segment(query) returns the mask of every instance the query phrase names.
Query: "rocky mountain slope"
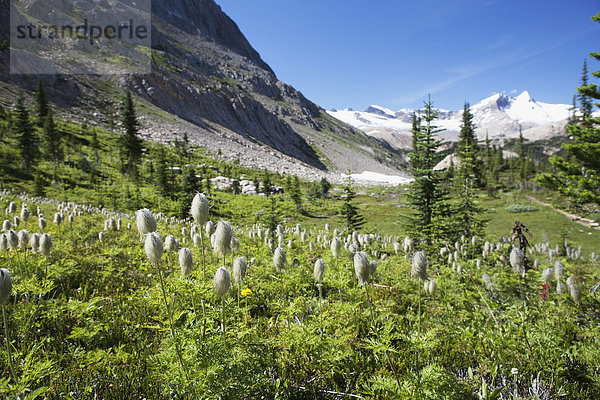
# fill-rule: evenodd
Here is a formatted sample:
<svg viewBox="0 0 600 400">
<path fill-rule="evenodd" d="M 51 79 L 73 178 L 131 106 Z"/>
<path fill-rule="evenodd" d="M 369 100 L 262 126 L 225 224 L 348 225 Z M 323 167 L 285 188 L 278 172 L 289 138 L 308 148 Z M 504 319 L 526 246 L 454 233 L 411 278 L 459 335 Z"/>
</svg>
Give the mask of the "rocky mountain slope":
<svg viewBox="0 0 600 400">
<path fill-rule="evenodd" d="M 503 143 L 504 140 L 518 137 L 520 128 L 525 138 L 531 141 L 547 139 L 563 134 L 572 106 L 564 104 L 549 104 L 534 100 L 528 92 L 525 91 L 516 97 L 512 97 L 501 94 L 495 94 L 471 106 L 477 135 L 480 140 L 484 140 L 487 134 L 492 141 Z M 411 148 L 411 134 L 412 114 L 420 111 L 413 109 L 404 109 L 393 111 L 376 105 L 368 107 L 365 111 L 356 111 L 349 109 L 327 111 L 330 115 L 357 128 L 362 130 L 371 136 L 385 140 L 392 146 L 399 149 Z M 445 130 L 438 135 L 446 141 L 456 141 L 462 121 L 462 110 L 458 111 L 439 110 L 439 118 L 435 121 L 436 125 Z"/>
<path fill-rule="evenodd" d="M 155 140 L 169 141 L 187 134 L 191 142 L 204 146 L 230 160 L 237 160 L 244 165 L 315 177 L 325 174 L 335 177 L 349 168 L 356 172 L 365 171 L 403 175 L 403 162 L 391 146 L 333 118 L 294 88 L 278 80 L 275 74 L 248 42 L 236 25 L 213 0 L 152 0 L 152 74 L 82 75 L 59 74 L 47 75 L 9 75 L 9 53 L 5 48 L 0 61 L 0 100 L 5 106 L 11 104 L 17 91 L 23 89 L 30 95 L 41 78 L 51 101 L 62 113 L 92 123 L 107 123 L 119 103 L 115 101 L 125 88 L 133 91 L 141 116 L 142 134 Z M 105 0 L 85 4 L 107 14 L 117 9 L 131 13 L 142 12 L 136 2 Z M 0 0 L 2 4 L 0 41 L 9 38 L 6 0 Z M 30 0 L 22 12 L 24 20 L 47 3 L 43 0 Z M 73 56 L 73 63 L 91 63 L 91 58 L 104 56 L 92 52 L 85 60 Z M 66 47 L 60 54 L 76 54 L 76 47 Z M 32 65 L 48 61 L 31 58 Z M 141 57 L 143 52 L 136 48 L 133 55 Z M 122 54 L 111 57 L 118 61 Z"/>
</svg>

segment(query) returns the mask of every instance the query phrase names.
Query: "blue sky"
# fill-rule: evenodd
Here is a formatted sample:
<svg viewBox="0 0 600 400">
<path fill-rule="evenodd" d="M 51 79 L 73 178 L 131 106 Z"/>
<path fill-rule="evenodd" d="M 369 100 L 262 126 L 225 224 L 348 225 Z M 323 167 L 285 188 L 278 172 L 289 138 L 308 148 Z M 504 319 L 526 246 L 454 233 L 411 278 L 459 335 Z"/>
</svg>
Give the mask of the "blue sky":
<svg viewBox="0 0 600 400">
<path fill-rule="evenodd" d="M 600 70 L 600 64 L 587 56 L 590 51 L 600 51 L 600 23 L 590 21 L 600 9 L 600 0 L 577 0 L 569 2 L 562 0 L 448 0 L 444 1 L 428 0 L 413 1 L 391 0 L 215 0 L 238 25 L 249 41 L 276 73 L 279 79 L 292 85 L 312 101 L 327 109 L 351 107 L 362 110 L 372 103 L 394 109 L 420 106 L 429 92 L 436 107 L 459 110 L 466 101 L 475 103 L 496 92 L 515 94 L 528 90 L 535 99 L 544 102 L 570 104 L 579 82 L 583 60 L 587 58 L 590 70 Z"/>
</svg>

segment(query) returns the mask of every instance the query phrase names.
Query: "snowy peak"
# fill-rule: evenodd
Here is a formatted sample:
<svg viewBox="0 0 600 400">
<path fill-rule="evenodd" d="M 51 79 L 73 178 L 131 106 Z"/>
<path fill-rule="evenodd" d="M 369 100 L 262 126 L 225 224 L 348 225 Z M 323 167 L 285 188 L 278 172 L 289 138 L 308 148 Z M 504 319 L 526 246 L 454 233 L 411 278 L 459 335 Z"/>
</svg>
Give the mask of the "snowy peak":
<svg viewBox="0 0 600 400">
<path fill-rule="evenodd" d="M 552 104 L 537 102 L 526 89 L 516 97 L 512 97 L 505 94 L 496 93 L 471 106 L 478 137 L 482 139 L 488 134 L 490 138 L 499 141 L 517 136 L 521 128 L 525 137 L 530 140 L 536 140 L 553 136 L 561 133 L 571 112 L 571 106 L 564 104 Z M 412 115 L 420 110 L 404 108 L 394 111 L 378 105 L 372 105 L 363 111 L 356 111 L 349 109 L 341 111 L 332 110 L 327 112 L 332 116 L 355 127 L 364 131 L 369 135 L 386 140 L 393 146 L 399 148 L 404 148 L 410 145 L 410 131 L 412 123 Z M 445 131 L 439 133 L 442 140 L 456 141 L 462 121 L 462 110 L 454 111 L 443 110 L 439 109 L 438 118 L 434 123 Z"/>
</svg>

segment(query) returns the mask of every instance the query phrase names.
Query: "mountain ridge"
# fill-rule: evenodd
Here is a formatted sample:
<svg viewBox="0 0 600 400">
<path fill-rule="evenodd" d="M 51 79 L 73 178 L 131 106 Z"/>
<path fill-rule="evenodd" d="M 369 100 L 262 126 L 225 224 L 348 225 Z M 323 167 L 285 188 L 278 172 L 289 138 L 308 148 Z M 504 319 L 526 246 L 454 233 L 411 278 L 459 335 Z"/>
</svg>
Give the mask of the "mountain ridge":
<svg viewBox="0 0 600 400">
<path fill-rule="evenodd" d="M 536 101 L 526 89 L 517 96 L 513 97 L 505 94 L 495 93 L 469 107 L 474 116 L 475 132 L 479 140 L 483 140 L 488 135 L 491 140 L 501 143 L 508 139 L 517 138 L 520 128 L 525 138 L 532 141 L 550 138 L 563 133 L 573 107 L 565 104 L 553 104 Z M 371 105 L 363 111 L 356 111 L 351 109 L 335 110 L 328 110 L 328 114 L 364 131 L 369 135 L 385 140 L 397 149 L 406 149 L 411 147 L 411 138 L 412 114 L 421 111 L 417 109 L 403 108 L 396 111 L 377 105 Z M 452 142 L 457 140 L 460 129 L 463 110 L 450 110 L 438 109 L 438 118 L 433 123 L 444 130 L 439 135 L 442 139 Z"/>
</svg>

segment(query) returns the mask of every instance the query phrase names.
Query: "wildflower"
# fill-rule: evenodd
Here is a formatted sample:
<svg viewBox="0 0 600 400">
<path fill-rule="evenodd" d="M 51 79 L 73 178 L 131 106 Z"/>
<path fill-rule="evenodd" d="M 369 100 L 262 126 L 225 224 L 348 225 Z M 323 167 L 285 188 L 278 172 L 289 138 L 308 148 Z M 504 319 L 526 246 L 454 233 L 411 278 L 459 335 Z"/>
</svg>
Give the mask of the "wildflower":
<svg viewBox="0 0 600 400">
<path fill-rule="evenodd" d="M 319 259 L 315 262 L 313 274 L 314 278 L 317 283 L 321 283 L 323 280 L 325 265 L 323 259 Z"/>
<path fill-rule="evenodd" d="M 152 264 L 157 265 L 160 261 L 163 254 L 163 244 L 160 236 L 155 232 L 151 232 L 146 235 L 145 244 L 145 250 L 147 257 Z"/>
<path fill-rule="evenodd" d="M 246 288 L 242 290 L 241 293 L 242 296 L 247 296 L 253 293 L 252 292 L 249 288 L 248 288 Z"/>
<path fill-rule="evenodd" d="M 420 251 L 414 254 L 412 259 L 412 263 L 411 276 L 416 279 L 423 281 L 427 279 L 427 274 L 426 270 L 427 264 L 427 257 L 424 252 Z"/>
<path fill-rule="evenodd" d="M 139 233 L 143 236 L 156 231 L 157 227 L 157 223 L 156 219 L 150 210 L 144 208 L 136 211 L 136 223 Z"/>
<path fill-rule="evenodd" d="M 277 272 L 281 272 L 284 270 L 286 263 L 286 254 L 284 250 L 280 247 L 278 247 L 277 249 L 276 247 L 273 257 L 273 264 Z"/>
<path fill-rule="evenodd" d="M 191 205 L 191 213 L 193 218 L 195 222 L 198 226 L 203 226 L 206 222 L 208 214 L 209 208 L 209 203 L 207 199 L 204 194 L 200 193 L 196 193 Z"/>
<path fill-rule="evenodd" d="M 213 281 L 213 285 L 216 293 L 219 298 L 223 298 L 229 289 L 230 285 L 230 277 L 229 273 L 225 267 L 222 266 L 217 269 Z"/>
<path fill-rule="evenodd" d="M 243 257 L 238 257 L 234 260 L 233 267 L 233 272 L 234 280 L 236 284 L 241 285 L 245 277 L 247 268 L 247 264 L 245 258 Z"/>
<path fill-rule="evenodd" d="M 0 304 L 8 303 L 9 299 L 12 289 L 12 279 L 10 273 L 7 269 L 0 268 Z"/>
<path fill-rule="evenodd" d="M 357 251 L 354 256 L 354 267 L 356 275 L 360 285 L 364 285 L 368 283 L 369 274 L 370 270 L 369 262 L 365 253 Z"/>
<path fill-rule="evenodd" d="M 181 248 L 179 251 L 179 261 L 181 273 L 181 275 L 185 277 L 186 276 L 190 274 L 193 264 L 193 259 L 191 250 L 188 248 Z"/>
</svg>

